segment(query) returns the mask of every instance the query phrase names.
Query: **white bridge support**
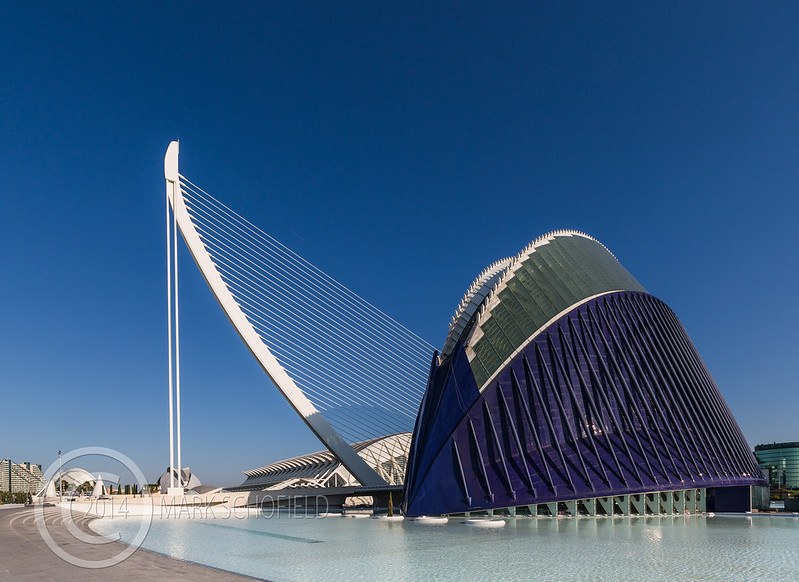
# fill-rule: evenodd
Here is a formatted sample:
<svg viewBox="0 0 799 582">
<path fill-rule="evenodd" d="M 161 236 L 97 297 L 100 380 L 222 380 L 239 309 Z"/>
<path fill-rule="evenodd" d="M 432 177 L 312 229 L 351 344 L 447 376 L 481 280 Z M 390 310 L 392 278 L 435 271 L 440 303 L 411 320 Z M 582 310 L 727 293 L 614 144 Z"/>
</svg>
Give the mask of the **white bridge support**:
<svg viewBox="0 0 799 582">
<path fill-rule="evenodd" d="M 189 250 L 207 283 L 226 315 L 247 347 L 271 380 L 314 433 L 362 485 L 371 487 L 388 485 L 385 481 L 364 461 L 330 424 L 296 384 L 270 351 L 245 315 L 215 266 L 202 241 L 186 208 L 180 186 L 180 178 L 178 170 L 178 141 L 172 141 L 167 149 L 164 166 L 169 200 L 177 225 Z"/>
<path fill-rule="evenodd" d="M 169 472 L 170 478 L 169 482 L 168 493 L 174 495 L 183 493 L 181 472 L 178 470 L 178 482 L 175 481 L 175 393 L 177 390 L 177 447 L 178 467 L 181 467 L 180 422 L 180 400 L 179 393 L 180 389 L 179 362 L 179 318 L 178 307 L 177 226 L 174 213 L 170 217 L 170 204 L 178 186 L 175 182 L 167 180 L 166 185 L 166 218 L 167 292 L 168 340 L 169 435 Z M 174 142 L 169 146 L 168 155 L 170 164 L 174 163 L 174 168 L 165 166 L 165 175 L 177 175 L 177 164 L 178 142 Z M 169 154 L 170 150 L 174 150 L 174 161 Z M 171 278 L 174 271 L 174 286 Z"/>
</svg>

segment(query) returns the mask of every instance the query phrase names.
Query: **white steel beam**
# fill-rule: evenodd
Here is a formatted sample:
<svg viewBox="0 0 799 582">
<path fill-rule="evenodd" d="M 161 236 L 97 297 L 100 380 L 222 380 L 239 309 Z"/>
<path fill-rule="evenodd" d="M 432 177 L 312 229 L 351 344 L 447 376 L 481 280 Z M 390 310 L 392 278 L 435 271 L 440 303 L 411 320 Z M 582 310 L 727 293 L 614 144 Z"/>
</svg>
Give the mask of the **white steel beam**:
<svg viewBox="0 0 799 582">
<path fill-rule="evenodd" d="M 169 488 L 175 488 L 174 477 L 174 412 L 173 395 L 174 391 L 173 382 L 173 345 L 172 322 L 172 286 L 171 282 L 172 264 L 171 254 L 172 244 L 171 230 L 173 226 L 170 220 L 170 206 L 177 180 L 170 180 L 170 176 L 178 174 L 177 167 L 178 142 L 171 142 L 165 159 L 174 160 L 174 168 L 167 167 L 165 160 L 166 194 L 166 235 L 167 269 L 168 337 L 168 368 L 169 378 L 168 382 L 169 396 L 169 480 Z M 174 154 L 170 153 L 174 150 Z"/>
</svg>

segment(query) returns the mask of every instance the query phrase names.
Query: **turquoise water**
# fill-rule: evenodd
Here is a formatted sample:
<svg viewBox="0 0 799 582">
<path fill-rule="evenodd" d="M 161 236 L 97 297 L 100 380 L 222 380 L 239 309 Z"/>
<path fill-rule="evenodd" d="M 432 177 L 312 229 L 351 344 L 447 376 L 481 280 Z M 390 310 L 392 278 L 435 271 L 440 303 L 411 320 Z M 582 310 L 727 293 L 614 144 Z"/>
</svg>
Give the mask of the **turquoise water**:
<svg viewBox="0 0 799 582">
<path fill-rule="evenodd" d="M 444 525 L 425 525 L 408 521 L 391 523 L 370 519 L 351 519 L 339 517 L 311 518 L 275 514 L 270 517 L 237 518 L 233 516 L 154 520 L 142 547 L 174 557 L 274 581 L 355 580 L 705 580 L 799 580 L 799 517 L 748 516 L 613 518 L 545 518 L 508 520 L 505 528 L 492 530 L 471 528 L 454 518 Z M 101 534 L 119 533 L 124 541 L 130 541 L 139 529 L 140 518 L 96 520 L 92 527 Z"/>
</svg>

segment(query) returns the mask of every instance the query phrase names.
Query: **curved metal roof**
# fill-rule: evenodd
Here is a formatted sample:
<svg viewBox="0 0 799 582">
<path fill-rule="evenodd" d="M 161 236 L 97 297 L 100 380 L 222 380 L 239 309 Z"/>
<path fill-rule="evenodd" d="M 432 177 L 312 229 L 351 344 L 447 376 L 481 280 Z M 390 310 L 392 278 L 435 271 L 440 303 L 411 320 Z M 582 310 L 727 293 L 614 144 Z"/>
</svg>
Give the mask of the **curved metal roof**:
<svg viewBox="0 0 799 582">
<path fill-rule="evenodd" d="M 464 325 L 467 334 L 459 336 L 463 343 L 480 389 L 548 323 L 573 307 L 596 296 L 615 291 L 646 291 L 605 246 L 585 233 L 573 230 L 561 230 L 548 233 L 534 240 L 504 267 L 486 278 L 488 271 L 484 271 L 485 284 L 480 289 L 491 288 L 473 309 L 471 326 Z M 474 292 L 470 307 L 480 296 Z"/>
<path fill-rule="evenodd" d="M 475 315 L 485 299 L 492 291 L 507 270 L 513 262 L 513 257 L 508 257 L 491 264 L 476 278 L 462 298 L 457 308 L 450 324 L 448 336 L 442 349 L 442 357 L 447 357 L 466 331 L 467 335 Z"/>
</svg>

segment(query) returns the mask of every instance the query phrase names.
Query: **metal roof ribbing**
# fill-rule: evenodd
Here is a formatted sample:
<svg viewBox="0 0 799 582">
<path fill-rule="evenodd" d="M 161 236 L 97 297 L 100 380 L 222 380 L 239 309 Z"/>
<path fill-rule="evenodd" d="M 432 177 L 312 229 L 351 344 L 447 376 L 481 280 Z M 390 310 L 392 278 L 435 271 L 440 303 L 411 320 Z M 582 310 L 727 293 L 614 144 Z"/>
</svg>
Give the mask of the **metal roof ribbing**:
<svg viewBox="0 0 799 582">
<path fill-rule="evenodd" d="M 582 232 L 571 230 L 560 230 L 543 235 L 525 247 L 502 272 L 474 315 L 474 323 L 464 344 L 478 384 L 482 388 L 513 355 L 553 319 L 590 298 L 613 291 L 646 291 L 635 278 L 629 274 L 604 245 Z"/>
</svg>

